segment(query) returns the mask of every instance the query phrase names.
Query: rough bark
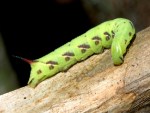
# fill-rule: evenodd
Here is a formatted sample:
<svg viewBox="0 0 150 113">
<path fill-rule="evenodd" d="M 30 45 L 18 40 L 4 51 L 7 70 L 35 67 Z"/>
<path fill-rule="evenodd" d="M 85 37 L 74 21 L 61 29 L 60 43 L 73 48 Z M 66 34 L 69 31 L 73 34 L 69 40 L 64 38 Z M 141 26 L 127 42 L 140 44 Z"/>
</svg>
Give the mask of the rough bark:
<svg viewBox="0 0 150 113">
<path fill-rule="evenodd" d="M 103 112 L 118 113 L 123 112 L 125 113 L 138 112 L 144 108 L 144 110 L 150 110 L 150 48 L 150 27 L 138 33 L 135 39 L 131 45 L 125 57 L 124 63 L 119 66 L 114 66 L 111 59 L 110 51 L 106 50 L 103 54 L 94 55 L 82 62 L 78 63 L 69 69 L 68 71 L 59 73 L 52 78 L 48 79 L 41 83 L 34 89 L 27 86 L 5 94 L 0 96 L 0 113 L 53 113 L 59 112 L 60 113 L 81 113 L 79 112 L 88 113 L 105 113 Z"/>
</svg>

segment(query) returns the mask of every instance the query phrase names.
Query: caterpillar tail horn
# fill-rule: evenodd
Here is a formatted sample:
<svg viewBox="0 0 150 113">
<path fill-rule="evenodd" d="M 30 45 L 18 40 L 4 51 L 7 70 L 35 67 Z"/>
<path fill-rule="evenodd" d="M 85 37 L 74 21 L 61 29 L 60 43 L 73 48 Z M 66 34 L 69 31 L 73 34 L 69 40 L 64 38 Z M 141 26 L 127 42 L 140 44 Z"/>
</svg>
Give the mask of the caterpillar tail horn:
<svg viewBox="0 0 150 113">
<path fill-rule="evenodd" d="M 33 62 L 33 60 L 27 59 L 19 56 L 11 55 L 14 57 L 18 59 L 20 59 L 28 63 L 28 64 L 32 64 Z"/>
</svg>

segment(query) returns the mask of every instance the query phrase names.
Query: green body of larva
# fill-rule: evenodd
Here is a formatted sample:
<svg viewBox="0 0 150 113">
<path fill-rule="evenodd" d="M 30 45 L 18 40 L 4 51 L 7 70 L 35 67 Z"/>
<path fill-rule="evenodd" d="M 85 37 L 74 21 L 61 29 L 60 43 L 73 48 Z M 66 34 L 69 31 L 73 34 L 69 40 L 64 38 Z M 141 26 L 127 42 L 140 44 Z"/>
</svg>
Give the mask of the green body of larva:
<svg viewBox="0 0 150 113">
<path fill-rule="evenodd" d="M 126 49 L 129 44 L 135 33 L 135 29 L 131 21 L 126 19 L 120 18 L 116 18 L 118 19 L 111 20 L 103 23 L 89 30 L 85 33 L 81 35 L 62 46 L 45 56 L 41 58 L 35 60 L 31 63 L 31 71 L 30 78 L 28 82 L 28 84 L 32 87 L 34 87 L 41 82 L 46 79 L 52 76 L 61 71 L 67 70 L 70 67 L 77 62 L 85 59 L 91 55 L 95 53 L 100 53 L 102 52 L 104 48 L 110 48 L 111 46 L 111 52 L 113 61 L 115 65 L 120 65 L 123 61 L 123 56 L 126 51 Z"/>
</svg>

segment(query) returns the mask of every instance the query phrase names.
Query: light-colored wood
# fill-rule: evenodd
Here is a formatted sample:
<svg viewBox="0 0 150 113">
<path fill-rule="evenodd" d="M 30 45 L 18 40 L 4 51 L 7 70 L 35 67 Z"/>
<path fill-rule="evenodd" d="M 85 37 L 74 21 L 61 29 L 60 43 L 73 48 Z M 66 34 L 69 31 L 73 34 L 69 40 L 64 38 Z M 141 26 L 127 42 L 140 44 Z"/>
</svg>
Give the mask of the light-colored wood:
<svg viewBox="0 0 150 113">
<path fill-rule="evenodd" d="M 41 83 L 34 89 L 27 86 L 5 94 L 0 96 L 0 113 L 81 113 L 96 113 L 111 112 L 109 113 L 132 112 L 137 111 L 143 107 L 150 105 L 150 27 L 138 33 L 135 39 L 127 53 L 123 64 L 119 66 L 114 66 L 111 59 L 110 50 L 106 50 L 103 54 L 94 55 L 82 62 L 78 63 L 69 69 L 68 71 L 59 73 L 55 76 Z"/>
</svg>

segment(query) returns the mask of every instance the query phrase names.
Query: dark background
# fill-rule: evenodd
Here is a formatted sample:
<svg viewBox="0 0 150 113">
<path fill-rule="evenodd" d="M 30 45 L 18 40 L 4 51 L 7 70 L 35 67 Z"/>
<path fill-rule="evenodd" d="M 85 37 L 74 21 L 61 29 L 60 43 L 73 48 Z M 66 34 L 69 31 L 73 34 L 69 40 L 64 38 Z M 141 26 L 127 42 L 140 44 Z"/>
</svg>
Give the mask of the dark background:
<svg viewBox="0 0 150 113">
<path fill-rule="evenodd" d="M 65 3 L 61 3 L 51 0 L 45 0 L 43 1 L 34 1 L 36 2 L 30 1 L 13 1 L 9 2 L 7 1 L 3 2 L 3 14 L 1 22 L 1 29 L 2 35 L 6 49 L 7 49 L 7 54 L 11 63 L 13 68 L 17 74 L 20 85 L 20 86 L 24 86 L 27 85 L 27 82 L 29 78 L 30 72 L 30 65 L 20 60 L 13 57 L 11 55 L 15 55 L 31 59 L 36 59 L 41 57 L 74 38 L 79 35 L 83 33 L 92 26 L 90 21 L 86 13 L 82 7 L 80 2 L 79 0 L 75 0 L 72 2 Z"/>
</svg>

